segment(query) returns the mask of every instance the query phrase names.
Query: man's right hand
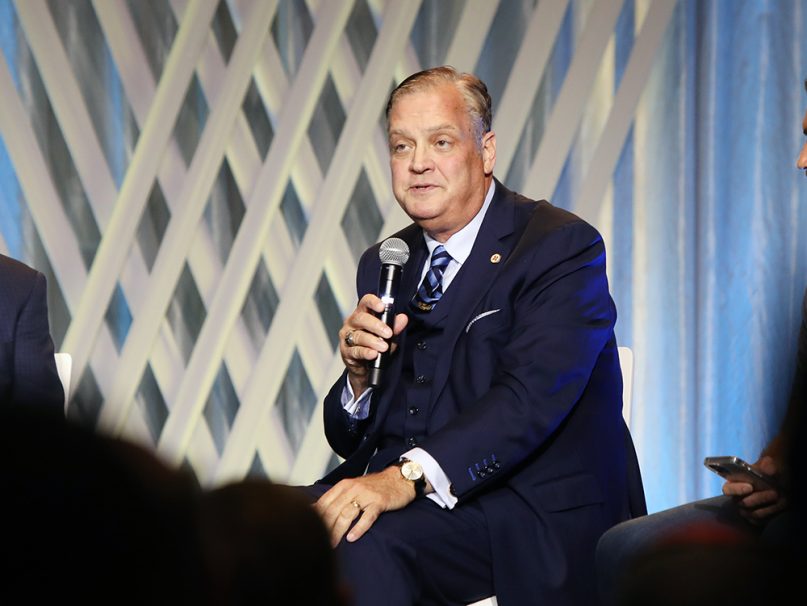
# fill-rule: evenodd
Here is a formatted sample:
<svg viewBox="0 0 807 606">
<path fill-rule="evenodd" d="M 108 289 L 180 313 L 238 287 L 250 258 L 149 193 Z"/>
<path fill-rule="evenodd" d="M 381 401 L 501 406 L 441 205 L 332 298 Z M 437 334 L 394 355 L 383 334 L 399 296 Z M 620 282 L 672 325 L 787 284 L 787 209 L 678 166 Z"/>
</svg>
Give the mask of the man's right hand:
<svg viewBox="0 0 807 606">
<path fill-rule="evenodd" d="M 372 294 L 368 294 L 362 297 L 353 313 L 348 317 L 339 332 L 340 352 L 348 372 L 348 376 L 354 396 L 358 398 L 368 387 L 368 371 L 367 362 L 374 360 L 379 354 L 390 348 L 386 340 L 401 333 L 408 321 L 406 314 L 398 314 L 395 318 L 393 331 L 373 313 L 380 314 L 384 309 L 384 305 L 380 298 Z"/>
</svg>

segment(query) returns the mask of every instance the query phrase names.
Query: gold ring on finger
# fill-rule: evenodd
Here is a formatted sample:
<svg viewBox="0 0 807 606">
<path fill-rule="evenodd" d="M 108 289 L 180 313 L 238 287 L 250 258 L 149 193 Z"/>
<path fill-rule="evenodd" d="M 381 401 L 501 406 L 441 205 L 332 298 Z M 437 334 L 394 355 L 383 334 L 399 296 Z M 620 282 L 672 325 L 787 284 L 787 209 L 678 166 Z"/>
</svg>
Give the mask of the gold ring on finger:
<svg viewBox="0 0 807 606">
<path fill-rule="evenodd" d="M 348 347 L 352 347 L 356 345 L 356 343 L 353 337 L 355 331 L 351 330 L 346 334 L 346 335 L 344 339 L 345 343 Z"/>
</svg>

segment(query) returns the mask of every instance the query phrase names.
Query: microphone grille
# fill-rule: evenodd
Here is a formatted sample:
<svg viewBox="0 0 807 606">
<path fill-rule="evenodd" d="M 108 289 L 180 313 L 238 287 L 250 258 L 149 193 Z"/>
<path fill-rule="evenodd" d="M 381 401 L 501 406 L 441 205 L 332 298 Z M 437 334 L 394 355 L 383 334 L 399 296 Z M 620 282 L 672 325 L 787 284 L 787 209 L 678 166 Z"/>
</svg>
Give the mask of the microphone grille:
<svg viewBox="0 0 807 606">
<path fill-rule="evenodd" d="M 387 239 L 380 244 L 379 257 L 383 264 L 394 264 L 402 267 L 408 261 L 410 254 L 409 247 L 404 241 L 399 238 L 392 237 Z"/>
</svg>

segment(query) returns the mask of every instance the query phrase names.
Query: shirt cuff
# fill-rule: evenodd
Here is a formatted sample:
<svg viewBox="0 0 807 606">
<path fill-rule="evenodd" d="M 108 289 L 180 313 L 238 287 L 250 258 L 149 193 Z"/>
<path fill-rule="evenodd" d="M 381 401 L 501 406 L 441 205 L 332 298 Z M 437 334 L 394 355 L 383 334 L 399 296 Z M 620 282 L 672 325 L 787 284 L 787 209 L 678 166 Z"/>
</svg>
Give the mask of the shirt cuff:
<svg viewBox="0 0 807 606">
<path fill-rule="evenodd" d="M 419 448 L 415 448 L 403 454 L 402 458 L 408 459 L 417 463 L 422 467 L 425 476 L 428 480 L 435 492 L 425 495 L 430 499 L 445 509 L 453 509 L 459 500 L 450 492 L 451 482 L 435 459 L 423 449 Z"/>
<path fill-rule="evenodd" d="M 357 399 L 355 397 L 349 380 L 346 378 L 344 387 L 341 396 L 341 403 L 343 408 L 352 419 L 357 420 L 363 420 L 368 417 L 370 408 L 370 399 L 373 389 L 371 388 L 366 389 Z"/>
</svg>

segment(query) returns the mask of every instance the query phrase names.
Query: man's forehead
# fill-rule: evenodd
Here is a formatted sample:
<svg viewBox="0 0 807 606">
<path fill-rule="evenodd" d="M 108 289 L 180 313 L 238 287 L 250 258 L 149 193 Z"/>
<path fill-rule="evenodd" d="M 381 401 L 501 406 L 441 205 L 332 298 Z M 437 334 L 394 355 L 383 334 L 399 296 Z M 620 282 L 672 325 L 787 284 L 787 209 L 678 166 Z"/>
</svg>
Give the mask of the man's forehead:
<svg viewBox="0 0 807 606">
<path fill-rule="evenodd" d="M 406 91 L 397 97 L 391 109 L 391 114 L 403 104 L 407 104 L 407 102 L 418 102 L 422 101 L 427 97 L 433 99 L 438 96 L 441 101 L 454 101 L 462 104 L 463 101 L 462 96 L 456 85 L 450 82 L 438 82 L 436 83 L 425 83 L 421 86 L 415 89 Z"/>
</svg>

